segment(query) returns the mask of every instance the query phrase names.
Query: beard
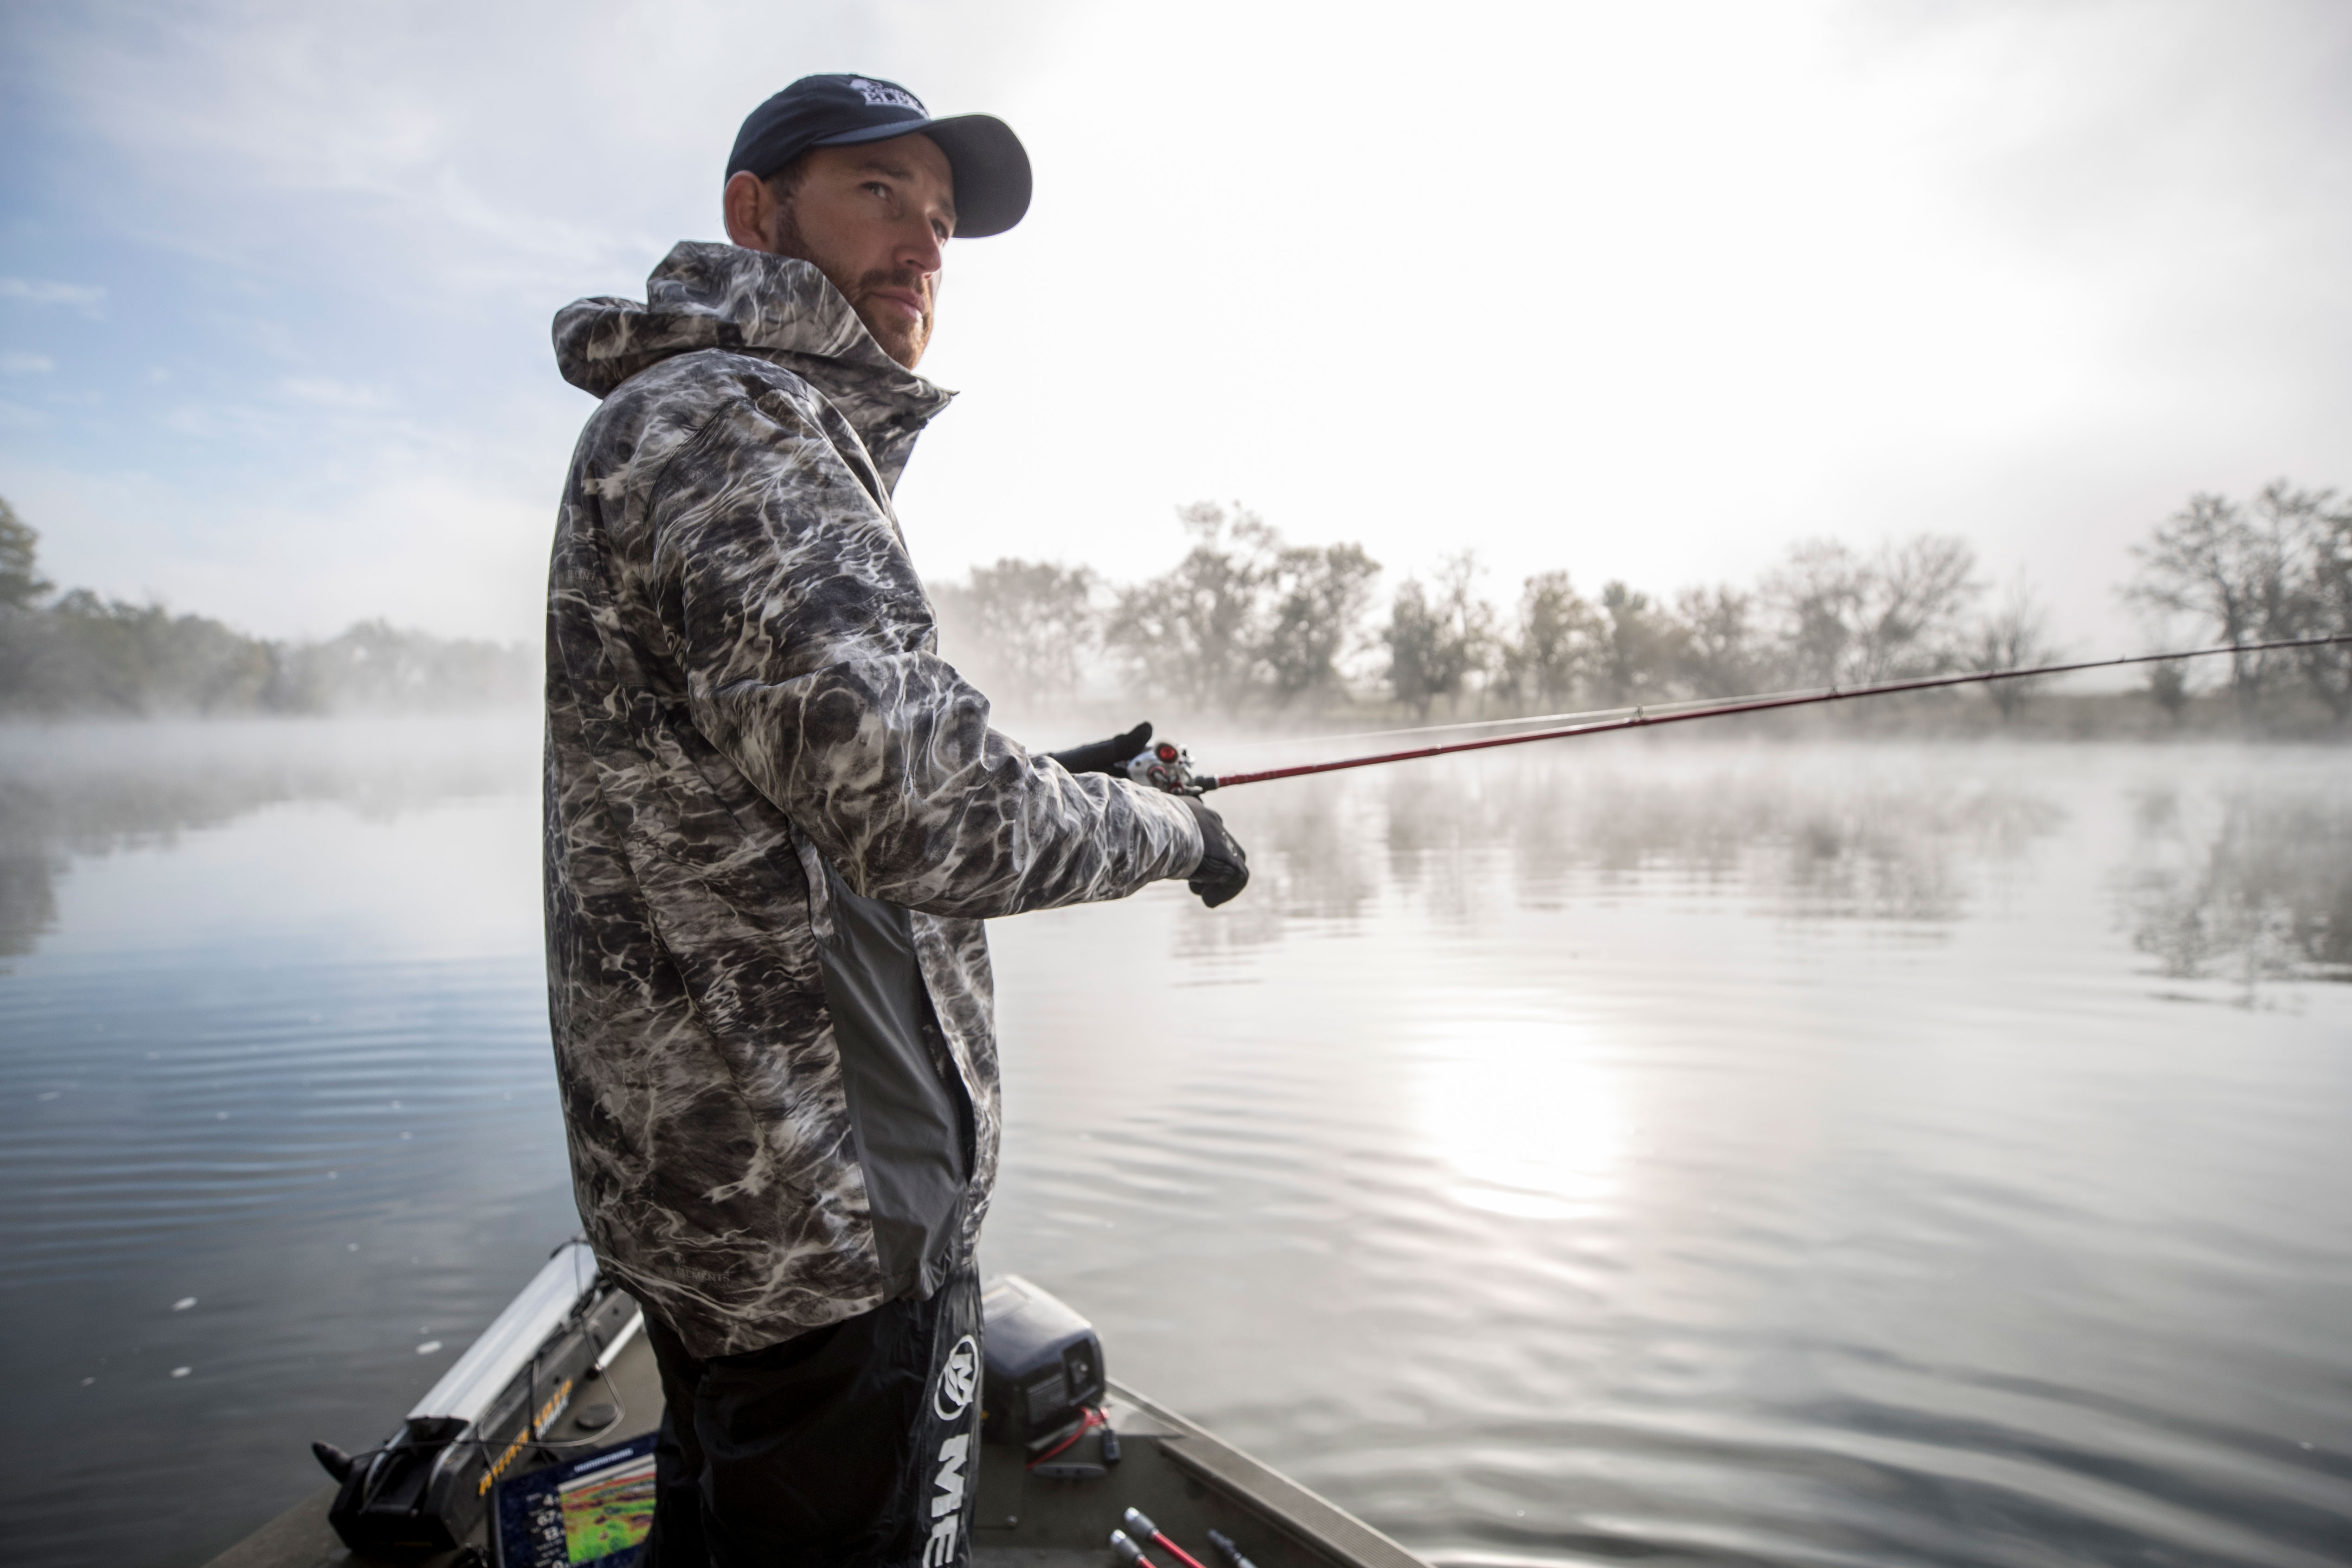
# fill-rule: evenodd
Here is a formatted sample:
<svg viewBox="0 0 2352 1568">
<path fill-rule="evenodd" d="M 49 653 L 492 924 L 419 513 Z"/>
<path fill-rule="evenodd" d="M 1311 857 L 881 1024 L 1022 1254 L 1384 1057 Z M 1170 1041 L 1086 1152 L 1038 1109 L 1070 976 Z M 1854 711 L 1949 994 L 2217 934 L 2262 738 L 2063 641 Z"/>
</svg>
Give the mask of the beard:
<svg viewBox="0 0 2352 1568">
<path fill-rule="evenodd" d="M 793 204 L 788 200 L 780 204 L 773 246 L 778 253 L 814 264 L 842 294 L 868 331 L 892 358 L 911 371 L 928 346 L 934 318 L 934 292 L 920 272 L 885 268 L 851 273 L 821 255 L 808 243 L 796 222 Z M 886 289 L 908 289 L 923 300 L 920 319 L 909 321 L 895 308 L 882 303 L 878 296 Z"/>
<path fill-rule="evenodd" d="M 869 331 L 894 358 L 911 371 L 926 349 L 933 322 L 932 293 L 922 276 L 887 269 L 870 270 L 850 282 L 825 268 L 828 279 L 841 290 Z M 921 316 L 910 321 L 895 306 L 883 303 L 878 297 L 884 289 L 910 289 L 923 301 Z"/>
</svg>

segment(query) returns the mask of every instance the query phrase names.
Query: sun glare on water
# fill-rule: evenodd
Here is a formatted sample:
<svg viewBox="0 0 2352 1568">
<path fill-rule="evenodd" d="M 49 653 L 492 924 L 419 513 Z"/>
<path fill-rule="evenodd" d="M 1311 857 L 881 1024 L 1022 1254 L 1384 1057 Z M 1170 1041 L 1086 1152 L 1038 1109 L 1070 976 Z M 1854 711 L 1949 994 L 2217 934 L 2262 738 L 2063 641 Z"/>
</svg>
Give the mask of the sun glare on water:
<svg viewBox="0 0 2352 1568">
<path fill-rule="evenodd" d="M 1433 1037 L 1417 1083 L 1416 1113 L 1432 1151 L 1461 1179 L 1449 1194 L 1465 1205 L 1515 1217 L 1555 1220 L 1587 1215 L 1607 1206 L 1617 1194 L 1632 1128 L 1622 1087 L 1588 1028 L 1560 1020 L 1470 1020 L 1449 1024 Z"/>
</svg>

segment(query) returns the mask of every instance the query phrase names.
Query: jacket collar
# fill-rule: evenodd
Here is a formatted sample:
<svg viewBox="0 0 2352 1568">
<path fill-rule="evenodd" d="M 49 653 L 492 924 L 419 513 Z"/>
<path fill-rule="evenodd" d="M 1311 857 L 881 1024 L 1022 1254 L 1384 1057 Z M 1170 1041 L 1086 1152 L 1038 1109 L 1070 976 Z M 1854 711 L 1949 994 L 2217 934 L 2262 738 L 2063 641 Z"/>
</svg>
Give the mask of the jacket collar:
<svg viewBox="0 0 2352 1568">
<path fill-rule="evenodd" d="M 893 361 L 869 332 L 845 298 L 814 264 L 730 245 L 688 241 L 677 245 L 649 276 L 645 303 L 605 296 L 577 300 L 557 313 L 552 332 L 559 367 L 566 381 L 601 398 L 642 370 L 678 353 L 716 347 L 753 353 L 782 364 L 816 386 L 856 428 L 887 486 L 894 488 L 921 429 L 954 396 Z"/>
</svg>

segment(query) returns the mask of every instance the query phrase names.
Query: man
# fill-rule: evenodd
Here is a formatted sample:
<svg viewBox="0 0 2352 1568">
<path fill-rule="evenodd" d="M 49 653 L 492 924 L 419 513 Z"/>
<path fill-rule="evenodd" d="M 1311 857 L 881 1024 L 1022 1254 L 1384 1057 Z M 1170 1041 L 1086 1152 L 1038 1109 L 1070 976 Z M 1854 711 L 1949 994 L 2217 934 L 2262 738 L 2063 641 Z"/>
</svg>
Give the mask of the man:
<svg viewBox="0 0 2352 1568">
<path fill-rule="evenodd" d="M 545 850 L 551 1014 L 579 1208 L 604 1265 L 641 1299 L 666 1392 L 654 1563 L 947 1565 L 963 1561 L 977 1438 L 980 1313 L 973 1250 L 997 1163 L 998 1083 L 984 918 L 1124 895 L 1175 876 L 1213 907 L 1242 890 L 1247 861 L 1213 812 L 1113 773 L 1150 729 L 1057 757 L 1032 754 L 988 727 L 988 702 L 937 656 L 932 618 L 890 500 L 917 435 L 950 396 L 913 374 L 930 339 L 947 242 L 1011 228 L 1028 205 L 1029 163 L 1009 127 L 985 115 L 934 120 L 905 89 L 865 77 L 803 79 L 745 120 L 722 196 L 730 245 L 681 243 L 651 275 L 646 301 L 585 299 L 558 314 L 553 336 L 565 379 L 603 399 L 575 448 L 552 550 L 549 603 Z"/>
</svg>

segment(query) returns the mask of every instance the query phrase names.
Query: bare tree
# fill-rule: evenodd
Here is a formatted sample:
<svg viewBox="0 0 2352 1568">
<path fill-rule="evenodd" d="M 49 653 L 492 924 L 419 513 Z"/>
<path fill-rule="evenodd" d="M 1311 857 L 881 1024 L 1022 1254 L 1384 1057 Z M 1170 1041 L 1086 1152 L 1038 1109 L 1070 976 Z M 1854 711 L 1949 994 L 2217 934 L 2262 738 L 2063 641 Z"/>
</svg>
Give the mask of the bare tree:
<svg viewBox="0 0 2352 1568">
<path fill-rule="evenodd" d="M 1273 597 L 1257 653 L 1278 700 L 1287 703 L 1327 693 L 1339 686 L 1344 662 L 1366 638 L 1361 626 L 1370 605 L 1372 584 L 1382 568 L 1357 543 L 1286 547 L 1276 553 L 1266 584 Z"/>
<path fill-rule="evenodd" d="M 1812 539 L 1792 546 L 1785 565 L 1767 574 L 1762 584 L 1763 599 L 1781 622 L 1779 639 L 1790 680 L 1813 687 L 1841 684 L 1866 590 L 1864 565 L 1848 545 L 1832 539 Z"/>
<path fill-rule="evenodd" d="M 1780 645 L 1791 679 L 1809 685 L 1843 686 L 1928 674 L 1953 668 L 1964 656 L 1967 613 L 1981 591 L 1971 547 L 1957 537 L 1928 534 L 1885 545 L 1867 560 L 1839 541 L 1816 539 L 1794 546 L 1785 565 L 1766 575 L 1763 600 L 1780 621 Z"/>
<path fill-rule="evenodd" d="M 1976 626 L 1973 665 L 1979 670 L 2019 668 L 2053 662 L 2061 652 L 2047 637 L 2047 617 L 2021 574 L 2011 582 L 1991 612 Z M 2045 682 L 2039 679 L 2013 679 L 1988 683 L 1984 689 L 2004 722 L 2011 720 Z"/>
<path fill-rule="evenodd" d="M 1613 705 L 1658 700 L 1667 694 L 1666 682 L 1678 661 L 1685 641 L 1683 629 L 1645 595 L 1632 590 L 1620 580 L 1605 584 L 1601 596 L 1601 633 L 1591 678 L 1596 693 L 1603 702 Z"/>
<path fill-rule="evenodd" d="M 1263 636 L 1263 591 L 1273 573 L 1280 544 L 1273 530 L 1252 511 L 1202 501 L 1177 509 L 1180 521 L 1195 542 L 1172 571 L 1120 593 L 1108 639 L 1125 653 L 1141 685 L 1170 693 L 1200 710 L 1244 702 L 1253 689 Z"/>
<path fill-rule="evenodd" d="M 1475 554 L 1466 552 L 1447 559 L 1428 589 L 1414 578 L 1402 584 L 1392 603 L 1391 619 L 1383 637 L 1391 656 L 1389 679 L 1397 698 L 1424 718 L 1437 697 L 1458 700 L 1472 675 L 1485 669 L 1494 644 L 1494 610 L 1475 593 Z"/>
<path fill-rule="evenodd" d="M 2352 502 L 2336 503 L 2333 490 L 2298 491 L 2281 479 L 2267 487 L 2257 499 L 2256 513 L 2274 517 L 2292 542 L 2296 565 L 2287 597 L 2289 610 L 2284 635 L 2302 637 L 2352 637 Z M 2294 649 L 2290 656 L 2308 687 L 2339 724 L 2352 717 L 2352 645 Z"/>
<path fill-rule="evenodd" d="M 1981 592 L 1973 549 L 1957 536 L 1926 534 L 1883 547 L 1864 579 L 1865 595 L 1858 637 L 1856 679 L 1872 682 L 1934 674 L 1954 668 L 1964 659 L 1967 613 Z"/>
<path fill-rule="evenodd" d="M 1711 588 L 1685 588 L 1675 595 L 1675 616 L 1682 630 L 1680 673 L 1695 696 L 1727 697 L 1755 690 L 1763 684 L 1763 663 L 1754 627 L 1755 596 L 1725 584 Z"/>
<path fill-rule="evenodd" d="M 1542 709 L 1557 709 L 1566 704 L 1594 658 L 1601 637 L 1601 623 L 1591 605 L 1575 592 L 1568 572 L 1554 570 L 1526 578 L 1518 605 L 1515 635 L 1501 647 L 1502 673 L 1518 700 Z"/>
<path fill-rule="evenodd" d="M 2157 527 L 2150 542 L 2133 551 L 2142 563 L 2138 576 L 2123 591 L 2127 600 L 2156 613 L 2188 615 L 2210 629 L 2220 642 L 2231 646 L 2273 639 L 2293 622 L 2294 529 L 2298 509 L 2279 504 L 2291 495 L 2283 481 L 2265 489 L 2254 517 L 2222 495 L 2193 494 L 2185 509 Z M 2233 654 L 2230 684 L 2242 710 L 2252 710 L 2276 662 L 2259 653 Z"/>
</svg>

